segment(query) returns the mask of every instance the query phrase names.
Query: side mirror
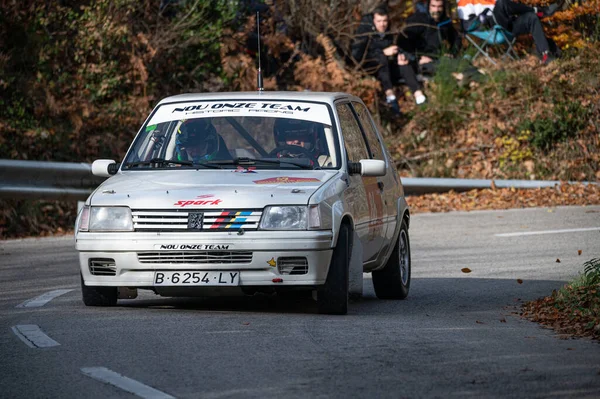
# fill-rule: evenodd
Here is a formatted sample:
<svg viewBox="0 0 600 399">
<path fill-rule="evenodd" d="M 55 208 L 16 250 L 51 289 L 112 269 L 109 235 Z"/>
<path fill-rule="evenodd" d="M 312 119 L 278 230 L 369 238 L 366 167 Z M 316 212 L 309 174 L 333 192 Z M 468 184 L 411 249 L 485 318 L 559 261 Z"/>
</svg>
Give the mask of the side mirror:
<svg viewBox="0 0 600 399">
<path fill-rule="evenodd" d="M 96 176 L 103 177 L 109 177 L 114 174 L 118 171 L 119 165 L 113 160 L 104 159 L 95 160 L 92 164 L 92 174 Z"/>
<path fill-rule="evenodd" d="M 384 161 L 381 160 L 363 159 L 358 162 L 359 163 L 351 162 L 348 165 L 348 172 L 351 174 L 359 174 L 363 176 L 384 176 L 386 173 L 386 166 Z"/>
</svg>

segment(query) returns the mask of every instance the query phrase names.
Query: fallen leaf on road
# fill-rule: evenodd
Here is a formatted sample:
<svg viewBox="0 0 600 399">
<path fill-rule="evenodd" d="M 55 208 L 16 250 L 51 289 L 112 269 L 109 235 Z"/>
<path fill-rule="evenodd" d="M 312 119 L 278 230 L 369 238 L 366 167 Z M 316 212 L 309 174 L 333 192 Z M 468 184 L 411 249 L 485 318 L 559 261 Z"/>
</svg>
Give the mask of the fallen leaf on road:
<svg viewBox="0 0 600 399">
<path fill-rule="evenodd" d="M 501 321 L 499 322 L 506 323 L 507 322 L 505 318 L 503 318 L 499 320 Z"/>
<path fill-rule="evenodd" d="M 578 250 L 578 255 L 581 255 L 582 254 L 582 250 Z"/>
<path fill-rule="evenodd" d="M 486 323 L 476 320 L 476 323 L 479 324 L 484 324 Z"/>
<path fill-rule="evenodd" d="M 471 269 L 467 268 L 463 268 L 460 270 L 464 273 L 470 273 L 471 271 Z"/>
<path fill-rule="evenodd" d="M 556 263 L 561 263 L 560 259 L 558 257 L 556 260 Z"/>
<path fill-rule="evenodd" d="M 524 283 L 523 282 L 523 280 L 521 279 L 517 279 L 517 283 L 520 284 Z"/>
<path fill-rule="evenodd" d="M 246 325 L 250 325 L 250 323 L 248 322 L 244 322 L 241 324 Z"/>
</svg>

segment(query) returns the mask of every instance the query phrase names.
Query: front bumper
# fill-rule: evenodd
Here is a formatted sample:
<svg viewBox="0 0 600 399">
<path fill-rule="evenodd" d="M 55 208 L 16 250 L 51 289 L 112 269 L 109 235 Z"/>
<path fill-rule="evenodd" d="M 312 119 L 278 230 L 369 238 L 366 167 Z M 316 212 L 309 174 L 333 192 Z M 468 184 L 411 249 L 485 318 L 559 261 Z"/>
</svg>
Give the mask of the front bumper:
<svg viewBox="0 0 600 399">
<path fill-rule="evenodd" d="M 79 252 L 80 268 L 85 284 L 89 286 L 118 286 L 136 288 L 152 288 L 155 271 L 240 271 L 239 286 L 313 286 L 325 284 L 332 253 L 332 231 L 305 231 L 293 232 L 271 231 L 255 231 L 239 235 L 235 232 L 163 233 L 86 233 L 80 232 L 76 234 L 76 248 Z M 223 252 L 242 253 L 251 253 L 251 259 L 240 263 L 229 260 L 223 263 L 205 262 L 201 260 L 171 262 L 179 256 L 188 259 L 198 254 L 209 255 Z M 305 274 L 286 274 L 281 272 L 277 259 L 289 257 L 306 257 L 308 268 Z M 112 260 L 116 269 L 114 275 L 93 275 L 89 264 L 98 259 L 105 261 Z M 159 258 L 164 260 L 144 261 L 144 256 L 160 254 Z"/>
</svg>

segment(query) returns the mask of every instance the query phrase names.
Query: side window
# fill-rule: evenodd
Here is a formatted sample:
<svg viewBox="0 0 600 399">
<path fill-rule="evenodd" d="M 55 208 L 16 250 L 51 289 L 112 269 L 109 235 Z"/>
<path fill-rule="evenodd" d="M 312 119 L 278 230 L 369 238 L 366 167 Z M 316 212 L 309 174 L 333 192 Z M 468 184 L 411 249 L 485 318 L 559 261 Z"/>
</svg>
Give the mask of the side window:
<svg viewBox="0 0 600 399">
<path fill-rule="evenodd" d="M 357 102 L 353 102 L 352 104 L 358 116 L 358 118 L 364 130 L 369 147 L 372 154 L 373 159 L 381 160 L 385 160 L 383 153 L 382 144 L 373 125 L 368 109 L 362 104 Z"/>
<path fill-rule="evenodd" d="M 336 104 L 337 111 L 340 121 L 340 126 L 344 140 L 345 147 L 350 161 L 357 162 L 361 159 L 367 159 L 369 158 L 366 145 L 361 130 L 355 117 L 348 103 Z"/>
</svg>

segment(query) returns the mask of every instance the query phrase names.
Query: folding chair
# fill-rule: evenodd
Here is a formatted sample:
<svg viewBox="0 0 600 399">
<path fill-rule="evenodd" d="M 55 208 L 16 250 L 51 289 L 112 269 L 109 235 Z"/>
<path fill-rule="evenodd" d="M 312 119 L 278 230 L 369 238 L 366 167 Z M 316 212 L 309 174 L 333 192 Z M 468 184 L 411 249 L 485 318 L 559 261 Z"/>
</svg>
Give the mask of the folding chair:
<svg viewBox="0 0 600 399">
<path fill-rule="evenodd" d="M 478 56 L 482 55 L 495 65 L 498 63 L 490 56 L 489 50 L 493 47 L 501 48 L 502 54 L 501 59 L 508 58 L 514 60 L 519 59 L 513 47 L 516 39 L 511 33 L 499 25 L 493 13 L 493 9 L 495 5 L 495 0 L 458 0 L 458 15 L 461 20 L 461 24 L 465 38 L 477 51 L 471 60 L 475 60 Z"/>
</svg>

